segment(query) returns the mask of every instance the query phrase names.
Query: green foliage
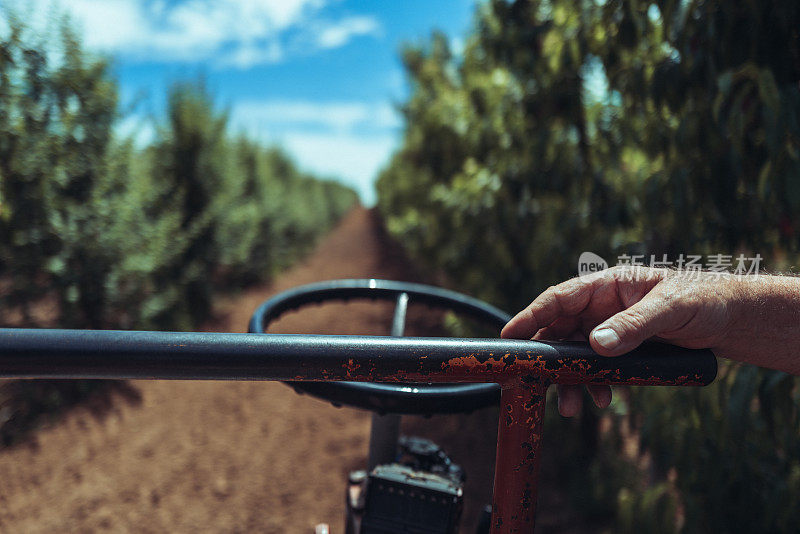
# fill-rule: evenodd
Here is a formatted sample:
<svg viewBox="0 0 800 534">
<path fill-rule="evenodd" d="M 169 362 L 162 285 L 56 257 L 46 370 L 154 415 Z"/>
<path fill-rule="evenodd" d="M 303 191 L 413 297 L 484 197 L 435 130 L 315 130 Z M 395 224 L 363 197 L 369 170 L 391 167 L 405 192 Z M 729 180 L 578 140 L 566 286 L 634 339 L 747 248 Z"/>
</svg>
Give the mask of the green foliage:
<svg viewBox="0 0 800 534">
<path fill-rule="evenodd" d="M 195 324 L 208 314 L 211 304 L 211 280 L 217 263 L 216 246 L 216 225 L 224 207 L 215 196 L 225 188 L 225 175 L 228 170 L 226 139 L 227 116 L 214 110 L 210 95 L 200 86 L 189 84 L 177 84 L 172 87 L 168 96 L 167 122 L 159 130 L 157 138 L 151 147 L 152 173 L 160 189 L 156 205 L 161 210 L 178 210 L 181 214 L 179 231 L 184 247 L 172 265 L 167 266 L 166 278 L 178 282 L 182 287 L 180 298 L 183 310 Z"/>
<path fill-rule="evenodd" d="M 3 11 L 8 23 L 8 33 L 0 36 L 0 323 L 20 311 L 16 325 L 91 328 L 189 329 L 198 327 L 210 312 L 212 292 L 264 281 L 302 254 L 358 200 L 353 190 L 302 174 L 279 149 L 266 149 L 244 138 L 230 138 L 226 114 L 219 112 L 202 84 L 176 84 L 169 93 L 167 117 L 150 146 L 136 147 L 132 140 L 116 136 L 117 88 L 105 61 L 87 54 L 67 22 L 38 41 L 11 11 Z M 106 381 L 25 381 L 0 384 L 0 405 L 7 416 L 0 426 L 0 444 L 9 445 L 25 437 L 36 426 L 90 395 L 125 390 L 124 384 Z M 44 310 L 54 300 L 56 312 Z"/>
<path fill-rule="evenodd" d="M 622 252 L 675 257 L 679 254 L 759 252 L 774 269 L 790 267 L 800 252 L 800 6 L 793 0 L 766 3 L 737 1 L 606 0 L 602 1 L 490 0 L 479 5 L 474 29 L 461 56 L 452 54 L 446 37 L 435 33 L 427 46 L 406 48 L 403 57 L 413 90 L 403 109 L 406 120 L 404 143 L 378 181 L 379 203 L 391 232 L 419 259 L 445 275 L 453 285 L 516 310 L 549 285 L 574 275 L 578 254 L 588 249 L 611 260 Z M 587 463 L 573 475 L 585 482 L 587 471 L 598 489 L 592 496 L 576 490 L 583 510 L 617 509 L 616 531 L 790 531 L 800 523 L 797 479 L 800 432 L 798 386 L 792 377 L 735 367 L 728 369 L 713 388 L 700 391 L 644 390 L 632 396 L 629 417 L 642 423 L 639 431 L 657 477 L 629 476 L 638 469 L 619 453 L 620 414 L 597 447 L 579 448 Z M 586 415 L 580 429 L 567 426 L 559 430 L 581 442 L 598 426 Z"/>
<path fill-rule="evenodd" d="M 685 532 L 729 532 L 752 531 L 791 532 L 800 524 L 800 511 L 796 505 L 800 487 L 800 397 L 795 378 L 784 373 L 725 363 L 716 382 L 705 391 L 671 390 L 644 388 L 634 393 L 633 403 L 648 408 L 642 413 L 641 432 L 642 444 L 653 454 L 655 466 L 677 466 L 676 489 L 686 497 Z"/>
<path fill-rule="evenodd" d="M 170 90 L 166 120 L 158 126 L 155 140 L 144 148 L 116 135 L 117 87 L 104 60 L 87 54 L 67 22 L 61 24 L 54 39 L 35 40 L 22 22 L 6 11 L 9 31 L 0 38 L 0 290 L 0 311 L 20 310 L 23 325 L 42 323 L 42 314 L 31 313 L 31 303 L 42 298 L 56 298 L 58 312 L 45 323 L 67 327 L 180 329 L 195 328 L 209 315 L 213 291 L 266 280 L 309 248 L 357 200 L 353 190 L 303 174 L 281 151 L 229 135 L 227 115 L 216 108 L 213 99 L 201 83 L 178 83 Z"/>
<path fill-rule="evenodd" d="M 614 201 L 619 194 L 589 150 L 587 111 L 582 104 L 582 83 L 578 70 L 566 71 L 543 60 L 542 42 L 551 24 L 537 20 L 533 6 L 514 4 L 514 12 L 502 1 L 487 6 L 478 20 L 479 33 L 469 40 L 462 59 L 454 59 L 443 36 L 435 35 L 429 50 L 408 49 L 403 56 L 415 90 L 404 110 L 407 122 L 405 142 L 378 183 L 380 203 L 392 232 L 401 237 L 413 253 L 445 271 L 454 284 L 496 302 L 516 307 L 549 282 L 573 270 L 574 251 L 592 246 L 600 253 L 608 253 L 609 230 L 602 220 L 621 216 Z M 487 278 L 488 264 L 493 273 Z"/>
</svg>

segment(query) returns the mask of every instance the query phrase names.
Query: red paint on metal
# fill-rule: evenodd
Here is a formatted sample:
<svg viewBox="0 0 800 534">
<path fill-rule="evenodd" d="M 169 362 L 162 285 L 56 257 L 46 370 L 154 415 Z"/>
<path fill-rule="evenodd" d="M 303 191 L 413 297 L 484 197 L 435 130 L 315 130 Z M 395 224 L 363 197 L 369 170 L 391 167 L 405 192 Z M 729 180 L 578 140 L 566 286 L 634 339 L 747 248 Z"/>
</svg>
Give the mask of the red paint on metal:
<svg viewBox="0 0 800 534">
<path fill-rule="evenodd" d="M 427 365 L 428 355 L 416 353 L 408 357 L 416 359 L 416 370 L 395 370 L 389 373 L 379 367 L 376 360 L 361 365 L 351 358 L 339 368 L 321 371 L 322 379 L 341 379 L 359 381 L 414 382 L 464 382 L 468 383 L 497 382 L 502 388 L 499 422 L 491 532 L 495 534 L 518 533 L 533 533 L 535 524 L 542 434 L 547 388 L 552 383 L 565 384 L 687 385 L 701 385 L 705 383 L 700 375 L 680 375 L 673 378 L 657 377 L 644 372 L 639 376 L 626 375 L 619 369 L 599 369 L 590 361 L 582 358 L 548 359 L 542 354 L 530 352 L 524 354 L 491 354 L 484 356 L 473 354 L 449 359 L 434 367 Z M 309 379 L 298 374 L 298 380 Z"/>
<path fill-rule="evenodd" d="M 537 499 L 537 482 L 540 460 L 542 430 L 548 382 L 537 375 L 515 379 L 502 385 L 495 475 L 491 533 L 532 533 L 534 529 Z"/>
</svg>

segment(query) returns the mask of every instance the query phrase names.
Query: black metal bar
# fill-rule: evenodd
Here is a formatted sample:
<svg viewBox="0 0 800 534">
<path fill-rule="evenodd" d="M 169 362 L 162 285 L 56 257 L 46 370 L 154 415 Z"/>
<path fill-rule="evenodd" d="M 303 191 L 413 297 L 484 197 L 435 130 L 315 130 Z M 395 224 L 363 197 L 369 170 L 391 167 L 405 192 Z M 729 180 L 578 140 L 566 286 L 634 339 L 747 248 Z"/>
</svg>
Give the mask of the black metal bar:
<svg viewBox="0 0 800 534">
<path fill-rule="evenodd" d="M 379 465 L 390 463 L 395 459 L 400 431 L 401 416 L 397 414 L 381 414 L 373 411 L 371 418 L 371 422 L 368 455 L 368 471 Z M 397 297 L 390 334 L 395 337 L 402 337 L 404 333 L 409 297 L 407 293 L 402 292 Z"/>
<path fill-rule="evenodd" d="M 404 335 L 406 320 L 407 310 L 409 302 L 409 297 L 408 293 L 404 292 L 398 295 L 396 301 L 391 330 L 391 336 L 397 337 L 401 337 Z"/>
<path fill-rule="evenodd" d="M 300 286 L 281 293 L 266 301 L 256 309 L 249 324 L 249 332 L 262 332 L 264 327 L 286 312 L 298 309 L 308 304 L 334 300 L 347 300 L 363 298 L 372 299 L 394 300 L 401 293 L 406 293 L 416 303 L 434 306 L 444 306 L 448 309 L 461 314 L 502 327 L 512 317 L 505 312 L 480 300 L 449 290 L 427 285 L 376 279 L 350 279 L 346 280 L 334 280 Z"/>
<path fill-rule="evenodd" d="M 476 320 L 481 324 L 496 327 L 497 333 L 512 317 L 501 310 L 486 303 L 463 294 L 427 285 L 376 279 L 347 279 L 320 282 L 294 288 L 275 295 L 260 305 L 252 315 L 249 327 L 250 333 L 267 333 L 271 323 L 285 313 L 301 310 L 303 306 L 335 300 L 349 301 L 360 299 L 397 301 L 399 295 L 405 294 L 417 304 L 448 310 Z M 499 401 L 500 388 L 493 382 L 452 384 L 430 383 L 415 385 L 381 382 L 355 382 L 351 381 L 321 382 L 290 382 L 296 391 L 326 399 L 338 405 L 346 405 L 367 409 L 382 414 L 392 413 L 399 414 L 464 413 L 495 404 Z"/>
<path fill-rule="evenodd" d="M 329 380 L 412 382 L 501 382 L 514 376 L 539 375 L 554 383 L 701 385 L 710 383 L 716 375 L 716 360 L 709 351 L 696 351 L 655 343 L 644 345 L 626 356 L 607 358 L 595 354 L 584 344 L 495 339 L 401 338 L 374 336 L 333 336 L 66 330 L 26 329 L 0 329 L 0 378 L 20 377 L 35 378 L 206 379 L 301 381 Z"/>
<path fill-rule="evenodd" d="M 401 417 L 399 414 L 386 414 L 382 415 L 372 411 L 367 466 L 369 472 L 376 466 L 393 462 L 397 453 L 397 445 L 399 437 Z"/>
</svg>

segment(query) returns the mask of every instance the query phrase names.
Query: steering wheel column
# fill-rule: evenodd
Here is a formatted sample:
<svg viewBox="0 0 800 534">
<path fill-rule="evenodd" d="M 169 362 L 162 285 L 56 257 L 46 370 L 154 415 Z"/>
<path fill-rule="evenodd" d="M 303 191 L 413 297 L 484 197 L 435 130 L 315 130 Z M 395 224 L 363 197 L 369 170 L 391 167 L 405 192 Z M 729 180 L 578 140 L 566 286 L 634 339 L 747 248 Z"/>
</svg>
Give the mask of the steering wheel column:
<svg viewBox="0 0 800 534">
<path fill-rule="evenodd" d="M 497 402 L 499 398 L 498 386 L 491 384 L 421 384 L 411 387 L 407 384 L 373 384 L 358 382 L 300 382 L 291 384 L 296 390 L 328 400 L 337 405 L 345 404 L 372 410 L 367 471 L 379 465 L 391 463 L 395 460 L 400 432 L 401 414 L 426 414 L 471 411 Z M 271 323 L 284 313 L 314 303 L 361 298 L 393 300 L 395 305 L 390 334 L 394 337 L 404 337 L 408 306 L 413 301 L 468 315 L 499 330 L 510 319 L 509 315 L 485 303 L 462 294 L 427 285 L 371 279 L 351 279 L 330 281 L 302 286 L 277 295 L 263 304 L 254 314 L 250 324 L 250 333 L 265 333 Z"/>
<path fill-rule="evenodd" d="M 709 351 L 694 351 L 657 344 L 648 344 L 621 358 L 604 358 L 593 352 L 587 343 L 551 343 L 502 340 L 458 340 L 452 348 L 443 339 L 438 350 L 419 352 L 409 346 L 390 364 L 393 343 L 386 343 L 380 354 L 382 365 L 396 369 L 395 376 L 404 384 L 352 382 L 300 382 L 291 384 L 296 388 L 334 402 L 373 410 L 369 460 L 369 468 L 393 461 L 396 451 L 401 413 L 449 413 L 469 411 L 498 402 L 498 385 L 478 382 L 495 380 L 502 387 L 491 527 L 492 532 L 532 532 L 535 518 L 542 432 L 547 388 L 554 384 L 703 385 L 714 379 L 717 363 Z M 270 322 L 286 311 L 311 303 L 355 298 L 390 299 L 396 301 L 391 334 L 397 338 L 404 334 L 406 313 L 410 301 L 422 302 L 468 315 L 500 329 L 511 317 L 498 309 L 464 295 L 428 286 L 377 280 L 342 280 L 301 287 L 270 299 L 257 310 L 250 323 L 250 332 L 264 333 Z M 428 379 L 437 383 L 408 384 L 415 377 L 420 381 Z M 444 376 L 451 376 L 454 384 L 442 384 Z M 443 358 L 439 363 L 436 351 L 441 349 Z M 444 357 L 445 353 L 461 356 Z"/>
</svg>

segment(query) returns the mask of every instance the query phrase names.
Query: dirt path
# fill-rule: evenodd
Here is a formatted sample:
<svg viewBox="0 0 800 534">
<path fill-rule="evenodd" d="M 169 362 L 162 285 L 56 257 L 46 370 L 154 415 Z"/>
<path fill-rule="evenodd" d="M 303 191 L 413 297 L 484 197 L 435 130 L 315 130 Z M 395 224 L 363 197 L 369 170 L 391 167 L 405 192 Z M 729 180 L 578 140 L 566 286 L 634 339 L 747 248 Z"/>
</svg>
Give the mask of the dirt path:
<svg viewBox="0 0 800 534">
<path fill-rule="evenodd" d="M 138 381 L 112 395 L 73 410 L 57 424 L 38 432 L 34 440 L 0 452 L 0 532 L 235 532 L 310 533 L 316 523 L 328 522 L 338 534 L 343 524 L 343 487 L 348 471 L 363 466 L 370 414 L 349 408 L 336 409 L 324 402 L 296 394 L 280 383 Z M 213 331 L 244 331 L 253 309 L 269 295 L 297 285 L 326 279 L 375 277 L 411 280 L 418 278 L 382 234 L 372 212 L 360 208 L 350 213 L 305 262 L 278 278 L 272 285 L 252 289 L 219 306 L 218 319 L 207 327 Z M 404 431 L 437 439 L 469 473 L 466 523 L 472 523 L 476 506 L 488 499 L 493 460 L 495 416 L 491 408 L 465 417 L 405 418 Z M 313 307 L 304 315 L 290 315 L 280 320 L 272 332 L 300 332 L 386 334 L 392 307 L 365 303 L 351 306 L 345 314 L 340 306 Z"/>
</svg>

